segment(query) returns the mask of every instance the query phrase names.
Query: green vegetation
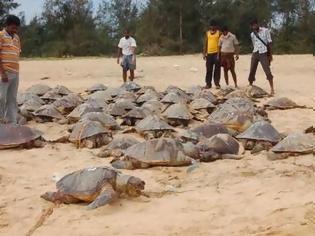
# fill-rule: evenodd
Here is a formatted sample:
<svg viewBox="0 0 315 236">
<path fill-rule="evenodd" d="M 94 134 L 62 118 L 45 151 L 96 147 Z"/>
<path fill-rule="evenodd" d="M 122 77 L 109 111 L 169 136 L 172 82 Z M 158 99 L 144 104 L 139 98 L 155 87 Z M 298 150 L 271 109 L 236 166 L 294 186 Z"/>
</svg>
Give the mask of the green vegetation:
<svg viewBox="0 0 315 236">
<path fill-rule="evenodd" d="M 129 28 L 138 42 L 139 46 L 138 52 L 148 55 L 163 55 L 201 52 L 203 36 L 209 21 L 213 19 L 222 24 L 226 25 L 237 35 L 240 40 L 243 54 L 251 51 L 249 21 L 253 18 L 257 18 L 266 26 L 272 28 L 274 43 L 274 51 L 279 54 L 294 53 L 315 53 L 315 37 L 313 28 L 315 24 L 315 0 L 208 0 L 149 0 L 141 6 L 132 0 L 104 0 L 97 8 L 97 14 L 93 13 L 92 0 L 46 0 L 43 12 L 40 17 L 36 17 L 27 25 L 23 24 L 21 35 L 23 46 L 23 57 L 57 57 L 114 55 L 118 41 L 124 29 Z M 0 20 L 13 9 L 19 5 L 13 0 L 0 1 Z"/>
</svg>

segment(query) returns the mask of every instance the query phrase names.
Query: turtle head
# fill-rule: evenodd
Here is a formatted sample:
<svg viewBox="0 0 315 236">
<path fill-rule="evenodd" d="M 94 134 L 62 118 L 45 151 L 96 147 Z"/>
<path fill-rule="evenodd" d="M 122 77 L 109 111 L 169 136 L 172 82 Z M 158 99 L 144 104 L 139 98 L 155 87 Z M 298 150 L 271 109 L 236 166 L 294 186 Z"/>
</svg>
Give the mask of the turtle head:
<svg viewBox="0 0 315 236">
<path fill-rule="evenodd" d="M 58 201 L 58 196 L 56 195 L 59 195 L 55 192 L 47 192 L 43 194 L 42 193 L 41 198 L 42 198 L 48 201 L 54 202 Z"/>
<path fill-rule="evenodd" d="M 116 182 L 116 189 L 121 192 L 126 194 L 129 196 L 133 197 L 137 197 L 141 195 L 143 190 L 144 190 L 145 184 L 146 183 L 139 178 L 131 176 L 125 175 L 120 175 L 120 173 L 117 177 Z"/>
</svg>

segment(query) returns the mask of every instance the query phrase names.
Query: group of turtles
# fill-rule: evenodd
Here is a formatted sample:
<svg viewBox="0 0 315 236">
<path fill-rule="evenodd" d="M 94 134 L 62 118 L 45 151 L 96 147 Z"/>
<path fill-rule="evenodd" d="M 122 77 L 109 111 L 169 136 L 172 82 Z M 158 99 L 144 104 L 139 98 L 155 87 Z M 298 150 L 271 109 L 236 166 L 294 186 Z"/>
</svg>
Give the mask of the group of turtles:
<svg viewBox="0 0 315 236">
<path fill-rule="evenodd" d="M 135 169 L 148 168 L 156 166 L 186 166 L 193 165 L 199 162 L 209 162 L 221 159 L 241 159 L 246 149 L 253 154 L 266 150 L 269 158 L 273 160 L 295 155 L 310 154 L 315 152 L 315 141 L 314 128 L 310 127 L 304 133 L 280 134 L 268 118 L 268 110 L 283 109 L 306 108 L 287 98 L 274 98 L 262 105 L 259 99 L 269 96 L 264 90 L 256 86 L 251 86 L 244 89 L 224 88 L 214 93 L 199 86 L 194 86 L 185 90 L 171 85 L 164 92 L 159 92 L 153 87 L 142 87 L 133 82 L 128 82 L 117 88 L 109 88 L 102 84 L 96 84 L 82 93 L 74 93 L 64 86 L 51 87 L 41 84 L 34 85 L 18 96 L 19 113 L 21 125 L 0 124 L 0 149 L 16 147 L 40 147 L 49 142 L 72 142 L 79 148 L 100 148 L 96 156 L 101 157 L 112 157 L 111 168 L 95 168 L 82 170 L 69 174 L 57 182 L 57 192 L 49 192 L 43 195 L 44 199 L 55 202 L 72 203 L 84 201 L 90 203 L 89 208 L 93 209 L 111 202 L 123 193 L 132 196 L 140 196 L 145 184 L 142 180 L 135 177 L 121 175 L 118 169 Z M 41 133 L 22 124 L 30 122 L 55 122 L 65 126 L 65 132 L 62 136 L 48 139 Z"/>
</svg>

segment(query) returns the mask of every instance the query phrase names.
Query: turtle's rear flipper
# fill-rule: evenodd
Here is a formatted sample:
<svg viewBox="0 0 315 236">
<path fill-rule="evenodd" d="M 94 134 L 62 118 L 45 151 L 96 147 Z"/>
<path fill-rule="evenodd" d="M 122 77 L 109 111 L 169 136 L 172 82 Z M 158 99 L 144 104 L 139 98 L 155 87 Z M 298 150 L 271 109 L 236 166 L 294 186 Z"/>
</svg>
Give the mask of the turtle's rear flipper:
<svg viewBox="0 0 315 236">
<path fill-rule="evenodd" d="M 118 199 L 118 195 L 115 191 L 110 184 L 106 184 L 103 188 L 102 191 L 98 197 L 91 203 L 90 203 L 87 207 L 88 210 L 92 210 L 105 205 L 109 204 L 113 202 Z"/>
</svg>

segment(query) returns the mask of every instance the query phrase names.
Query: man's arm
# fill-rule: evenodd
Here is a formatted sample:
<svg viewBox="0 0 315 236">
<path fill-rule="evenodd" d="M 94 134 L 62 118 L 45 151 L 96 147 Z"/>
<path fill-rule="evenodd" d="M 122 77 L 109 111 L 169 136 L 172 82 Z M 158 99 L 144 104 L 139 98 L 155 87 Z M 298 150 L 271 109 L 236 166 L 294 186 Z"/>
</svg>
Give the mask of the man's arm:
<svg viewBox="0 0 315 236">
<path fill-rule="evenodd" d="M 272 40 L 270 31 L 268 28 L 267 33 L 267 43 L 268 41 L 267 46 L 268 54 L 270 62 L 273 60 L 272 47 Z"/>
<path fill-rule="evenodd" d="M 236 60 L 240 59 L 239 58 L 240 50 L 239 42 L 237 38 L 235 37 L 234 41 L 235 53 Z"/>
<path fill-rule="evenodd" d="M 206 59 L 207 53 L 207 49 L 208 41 L 207 34 L 205 34 L 204 38 L 203 53 L 203 58 Z"/>
<path fill-rule="evenodd" d="M 122 48 L 118 47 L 117 54 L 117 64 L 119 64 L 120 57 L 122 56 Z"/>
<path fill-rule="evenodd" d="M 8 82 L 8 79 L 5 73 L 5 71 L 3 67 L 2 59 L 1 55 L 2 47 L 2 41 L 1 37 L 2 37 L 0 34 L 0 71 L 1 81 L 4 82 Z"/>
</svg>

